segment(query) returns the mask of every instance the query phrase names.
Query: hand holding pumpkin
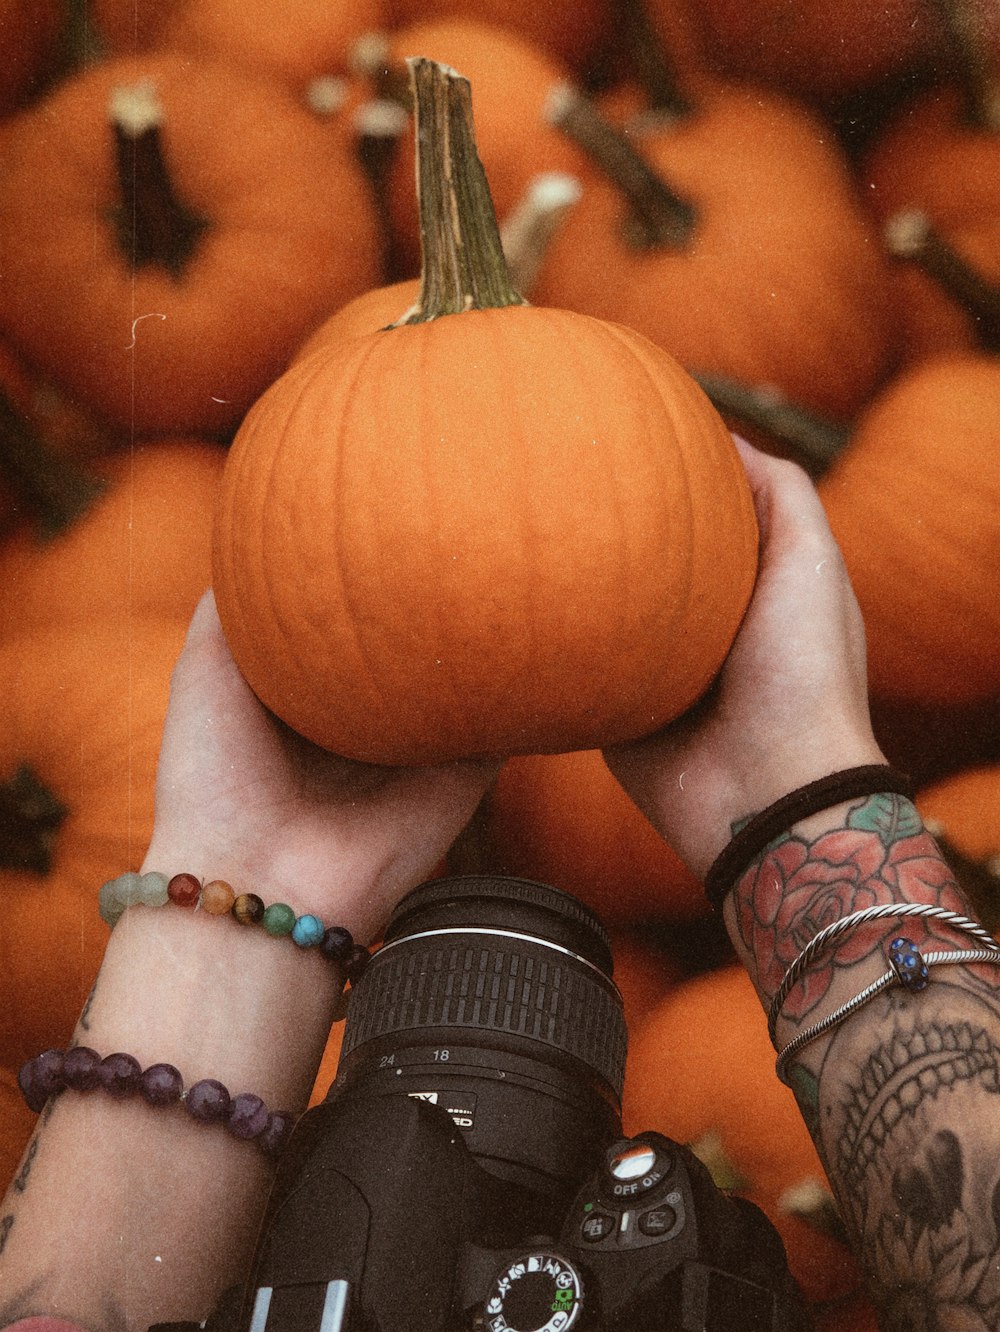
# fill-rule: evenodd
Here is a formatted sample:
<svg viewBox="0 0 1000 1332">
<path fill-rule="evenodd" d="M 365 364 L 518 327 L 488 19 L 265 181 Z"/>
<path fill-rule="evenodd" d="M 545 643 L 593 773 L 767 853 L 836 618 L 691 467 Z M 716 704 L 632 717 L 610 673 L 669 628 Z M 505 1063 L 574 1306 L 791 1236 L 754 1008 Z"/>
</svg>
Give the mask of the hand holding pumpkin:
<svg viewBox="0 0 1000 1332">
<path fill-rule="evenodd" d="M 469 817 L 496 771 L 496 764 L 469 760 L 416 769 L 373 767 L 320 751 L 284 726 L 257 701 L 240 674 L 225 643 L 211 594 L 206 594 L 197 610 L 174 674 L 158 770 L 154 835 L 143 868 L 173 874 L 184 870 L 207 879 L 224 878 L 239 891 L 251 891 L 348 926 L 362 941 L 374 938 L 398 897 L 431 873 Z"/>
<path fill-rule="evenodd" d="M 605 751 L 606 761 L 631 797 L 695 872 L 702 876 L 731 835 L 731 824 L 800 785 L 843 767 L 884 761 L 872 733 L 868 711 L 863 621 L 842 560 L 811 482 L 797 466 L 765 455 L 737 440 L 752 489 L 762 541 L 760 568 L 752 600 L 714 689 L 696 708 L 652 737 Z"/>
</svg>

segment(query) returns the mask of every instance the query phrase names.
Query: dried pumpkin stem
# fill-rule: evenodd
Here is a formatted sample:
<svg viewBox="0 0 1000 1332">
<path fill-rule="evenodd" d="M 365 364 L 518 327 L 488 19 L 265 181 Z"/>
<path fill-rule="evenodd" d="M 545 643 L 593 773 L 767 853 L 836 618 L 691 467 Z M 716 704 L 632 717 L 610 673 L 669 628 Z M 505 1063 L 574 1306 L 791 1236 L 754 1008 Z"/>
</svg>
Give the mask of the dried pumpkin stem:
<svg viewBox="0 0 1000 1332">
<path fill-rule="evenodd" d="M 382 272 L 392 272 L 395 266 L 395 257 L 393 244 L 394 231 L 389 204 L 389 182 L 394 162 L 399 151 L 401 137 L 408 126 L 408 113 L 396 102 L 383 99 L 376 99 L 360 105 L 353 118 L 355 151 L 370 185 L 380 223 L 379 231 L 382 249 Z"/>
<path fill-rule="evenodd" d="M 165 159 L 162 140 L 162 111 L 151 82 L 145 79 L 132 87 L 119 87 L 113 94 L 109 112 L 114 135 L 120 202 L 115 214 L 121 251 L 134 268 L 160 264 L 177 280 L 181 278 L 208 222 L 188 209 L 176 194 Z"/>
<path fill-rule="evenodd" d="M 680 90 L 675 71 L 668 60 L 662 44 L 650 21 L 646 0 L 618 0 L 617 28 L 621 35 L 621 46 L 630 70 L 634 73 L 647 98 L 647 110 L 659 119 L 682 119 L 692 114 L 695 108 Z"/>
<path fill-rule="evenodd" d="M 754 428 L 774 439 L 813 479 L 821 476 L 848 444 L 851 434 L 849 427 L 826 420 L 790 402 L 775 388 L 768 386 L 749 386 L 723 376 L 694 372 L 694 377 L 721 415 L 732 421 Z"/>
<path fill-rule="evenodd" d="M 56 831 L 69 813 L 27 765 L 22 765 L 11 779 L 0 783 L 0 867 L 46 874 L 51 869 Z"/>
<path fill-rule="evenodd" d="M 886 246 L 892 256 L 915 264 L 926 274 L 975 321 L 977 338 L 982 349 L 991 352 L 1000 352 L 1000 286 L 992 282 L 968 262 L 934 227 L 929 217 L 919 210 L 904 210 L 892 216 L 885 226 Z"/>
<path fill-rule="evenodd" d="M 94 28 L 91 17 L 91 0 L 65 0 L 62 39 L 62 57 L 60 63 L 60 73 L 63 77 L 105 57 L 107 53 L 106 46 Z"/>
<path fill-rule="evenodd" d="M 470 86 L 467 80 L 445 65 L 421 57 L 408 59 L 413 90 L 416 134 L 416 168 L 422 250 L 421 290 L 416 305 L 399 321 L 400 325 L 417 323 L 464 311 L 526 304 L 510 279 L 489 187 L 475 145 Z"/>
<path fill-rule="evenodd" d="M 559 84 L 550 93 L 547 119 L 576 143 L 603 174 L 618 187 L 629 205 L 630 215 L 625 231 L 626 240 L 637 249 L 682 248 L 691 237 L 697 218 L 695 207 L 675 192 L 639 153 L 631 140 L 602 116 L 590 98 L 568 84 Z"/>
<path fill-rule="evenodd" d="M 968 125 L 989 132 L 1000 132 L 1000 83 L 992 66 L 983 37 L 976 7 L 967 0 L 935 0 L 959 66 L 961 83 L 965 97 L 964 118 Z"/>
<path fill-rule="evenodd" d="M 36 437 L 5 394 L 0 393 L 0 473 L 24 507 L 25 512 L 36 521 L 39 534 L 43 539 L 54 537 L 79 518 L 106 488 L 104 483 L 86 474 L 71 461 L 51 451 Z"/>
<path fill-rule="evenodd" d="M 579 199 L 582 192 L 581 184 L 574 176 L 558 172 L 541 173 L 531 180 L 523 198 L 508 215 L 501 227 L 501 239 L 512 281 L 520 292 L 530 292 L 553 236 L 568 212 Z"/>
</svg>

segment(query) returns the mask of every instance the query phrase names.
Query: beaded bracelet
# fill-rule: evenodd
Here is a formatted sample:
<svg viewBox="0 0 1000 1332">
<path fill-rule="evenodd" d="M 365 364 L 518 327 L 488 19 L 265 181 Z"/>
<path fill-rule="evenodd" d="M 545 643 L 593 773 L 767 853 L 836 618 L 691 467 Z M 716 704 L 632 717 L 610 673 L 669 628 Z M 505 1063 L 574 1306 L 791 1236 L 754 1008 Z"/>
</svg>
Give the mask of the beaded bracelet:
<svg viewBox="0 0 1000 1332">
<path fill-rule="evenodd" d="M 806 967 L 832 943 L 844 933 L 862 924 L 887 918 L 898 919 L 913 917 L 937 919 L 976 938 L 991 959 L 1000 960 L 1000 945 L 982 925 L 946 908 L 931 904 L 894 902 L 866 908 L 840 918 L 817 933 L 802 950 L 787 970 L 779 987 L 772 999 L 768 1014 L 768 1031 L 773 1047 L 777 1049 L 776 1027 L 781 1010 L 788 995 Z"/>
<path fill-rule="evenodd" d="M 112 929 L 129 906 L 142 905 L 157 907 L 170 903 L 188 909 L 200 909 L 212 915 L 231 915 L 240 925 L 261 925 L 268 934 L 277 937 L 288 935 L 301 948 L 316 947 L 324 958 L 340 967 L 352 985 L 359 979 L 370 959 L 369 949 L 355 942 L 350 932 L 342 926 L 326 927 L 320 918 L 312 914 L 297 915 L 289 905 L 279 902 L 266 906 L 261 898 L 253 893 L 238 894 L 225 880 L 214 880 L 204 884 L 192 874 L 180 873 L 170 878 L 159 872 L 138 873 L 129 872 L 105 883 L 98 893 L 99 913 Z"/>
<path fill-rule="evenodd" d="M 144 1070 L 134 1056 L 119 1052 L 104 1056 L 87 1046 L 75 1046 L 65 1051 L 51 1048 L 26 1062 L 18 1072 L 18 1084 L 28 1108 L 39 1114 L 50 1098 L 66 1089 L 87 1092 L 100 1089 L 119 1100 L 138 1094 L 151 1106 L 159 1108 L 182 1102 L 192 1119 L 203 1124 L 219 1123 L 236 1139 L 254 1141 L 265 1154 L 275 1156 L 286 1143 L 297 1117 L 289 1111 L 269 1111 L 260 1097 L 248 1092 L 232 1096 L 222 1083 L 212 1078 L 201 1079 L 185 1089 L 179 1069 L 168 1063 L 155 1063 Z"/>
<path fill-rule="evenodd" d="M 836 1026 L 884 990 L 897 984 L 912 992 L 919 992 L 929 984 L 929 968 L 936 965 L 987 962 L 1000 965 L 1000 948 L 985 948 L 929 952 L 924 956 L 911 940 L 901 936 L 892 940 L 888 947 L 889 970 L 844 1004 L 821 1020 L 796 1034 L 779 1052 L 776 1063 L 776 1073 L 780 1080 L 788 1084 L 785 1072 L 789 1060 L 805 1046 Z"/>
</svg>

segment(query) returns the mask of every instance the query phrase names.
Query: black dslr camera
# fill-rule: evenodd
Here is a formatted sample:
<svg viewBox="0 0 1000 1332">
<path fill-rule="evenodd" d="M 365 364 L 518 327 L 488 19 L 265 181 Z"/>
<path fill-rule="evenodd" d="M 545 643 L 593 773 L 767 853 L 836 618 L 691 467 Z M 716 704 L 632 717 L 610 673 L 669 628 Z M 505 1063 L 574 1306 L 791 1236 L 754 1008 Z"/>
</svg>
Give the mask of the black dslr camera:
<svg viewBox="0 0 1000 1332">
<path fill-rule="evenodd" d="M 324 1103 L 303 1115 L 280 1162 L 248 1283 L 227 1295 L 205 1326 L 207 1332 L 660 1332 L 796 1332 L 810 1326 L 779 1237 L 758 1207 L 718 1191 L 703 1165 L 684 1147 L 652 1131 L 622 1138 L 620 1103 L 627 1037 L 607 936 L 593 912 L 567 893 L 528 880 L 465 875 L 428 882 L 402 900 L 369 967 L 353 991 L 337 1077 Z"/>
</svg>

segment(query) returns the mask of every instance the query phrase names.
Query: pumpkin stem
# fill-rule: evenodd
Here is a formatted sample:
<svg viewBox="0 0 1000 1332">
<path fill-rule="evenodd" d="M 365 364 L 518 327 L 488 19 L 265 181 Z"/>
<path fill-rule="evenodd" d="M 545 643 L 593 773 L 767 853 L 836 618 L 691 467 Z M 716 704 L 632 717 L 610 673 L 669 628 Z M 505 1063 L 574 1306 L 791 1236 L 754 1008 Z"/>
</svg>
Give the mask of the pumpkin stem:
<svg viewBox="0 0 1000 1332">
<path fill-rule="evenodd" d="M 74 463 L 49 449 L 34 434 L 5 394 L 0 393 L 0 473 L 29 513 L 37 519 L 39 535 L 44 539 L 56 536 L 80 517 L 106 488 L 104 483 L 80 470 Z"/>
<path fill-rule="evenodd" d="M 157 264 L 166 268 L 173 278 L 180 279 L 208 222 L 190 211 L 176 195 L 164 156 L 162 138 L 162 111 L 150 79 L 131 86 L 117 88 L 112 95 L 109 113 L 115 140 L 118 181 L 121 201 L 115 213 L 121 251 L 134 268 Z"/>
<path fill-rule="evenodd" d="M 964 96 L 963 119 L 968 126 L 988 132 L 1000 132 L 1000 88 L 990 61 L 979 18 L 980 8 L 969 4 L 967 0 L 935 0 L 959 67 L 960 80 Z"/>
<path fill-rule="evenodd" d="M 983 351 L 1000 352 L 1000 286 L 992 282 L 968 262 L 934 227 L 929 217 L 919 210 L 904 210 L 890 217 L 885 228 L 886 247 L 893 257 L 912 262 L 926 274 L 975 321 L 978 342 Z"/>
<path fill-rule="evenodd" d="M 530 291 L 543 261 L 551 238 L 567 213 L 581 196 L 582 188 L 577 178 L 564 173 L 551 172 L 539 174 L 531 180 L 523 197 L 505 219 L 501 229 L 501 240 L 513 283 L 519 291 Z"/>
<path fill-rule="evenodd" d="M 56 832 L 69 812 L 44 785 L 27 765 L 22 765 L 11 779 L 0 783 L 0 867 L 46 874 L 51 868 Z"/>
<path fill-rule="evenodd" d="M 791 457 L 814 479 L 822 475 L 848 444 L 851 434 L 848 426 L 826 420 L 786 400 L 777 388 L 769 386 L 749 386 L 723 376 L 695 372 L 691 375 L 699 384 L 719 413 L 726 418 L 761 431 L 783 447 Z"/>
<path fill-rule="evenodd" d="M 421 291 L 416 304 L 396 325 L 414 324 L 473 309 L 499 308 L 527 303 L 512 284 L 503 251 L 497 221 L 485 173 L 475 148 L 470 83 L 446 65 L 420 57 L 407 59 L 413 89 L 416 139 L 416 171 L 422 247 Z"/>
<path fill-rule="evenodd" d="M 561 130 L 578 145 L 598 169 L 619 188 L 631 208 L 625 230 L 626 240 L 637 249 L 680 248 L 690 239 L 697 218 L 695 208 L 671 189 L 638 152 L 628 136 L 616 128 L 601 115 L 591 99 L 568 84 L 559 84 L 550 94 L 547 112 L 548 121 Z"/>
<path fill-rule="evenodd" d="M 668 59 L 661 42 L 650 21 L 646 0 L 619 0 L 617 8 L 617 24 L 621 37 L 621 45 L 629 69 L 633 71 L 647 99 L 646 114 L 650 113 L 662 121 L 683 119 L 691 115 L 695 109 L 691 101 L 681 92 L 675 70 Z"/>
<path fill-rule="evenodd" d="M 370 185 L 379 219 L 382 248 L 382 272 L 389 273 L 395 270 L 395 256 L 393 252 L 393 229 L 388 202 L 388 183 L 394 161 L 399 150 L 401 137 L 408 124 L 408 113 L 397 102 L 379 98 L 363 103 L 356 111 L 353 122 L 356 154 Z"/>
</svg>

